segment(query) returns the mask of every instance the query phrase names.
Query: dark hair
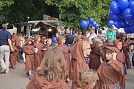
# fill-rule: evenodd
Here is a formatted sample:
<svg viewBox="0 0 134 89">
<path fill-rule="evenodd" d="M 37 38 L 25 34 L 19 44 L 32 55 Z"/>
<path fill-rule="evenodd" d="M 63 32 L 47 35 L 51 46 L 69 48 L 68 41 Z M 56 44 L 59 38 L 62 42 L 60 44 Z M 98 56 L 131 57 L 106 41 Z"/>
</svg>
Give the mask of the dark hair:
<svg viewBox="0 0 134 89">
<path fill-rule="evenodd" d="M 102 34 L 102 30 L 99 30 L 98 33 L 101 34 Z"/>
</svg>

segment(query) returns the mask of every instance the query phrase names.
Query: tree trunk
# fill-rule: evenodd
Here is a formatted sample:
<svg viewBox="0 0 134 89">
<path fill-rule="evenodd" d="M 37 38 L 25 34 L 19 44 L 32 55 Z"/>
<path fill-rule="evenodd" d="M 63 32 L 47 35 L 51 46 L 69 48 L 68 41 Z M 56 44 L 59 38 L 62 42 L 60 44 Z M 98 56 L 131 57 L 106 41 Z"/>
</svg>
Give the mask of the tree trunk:
<svg viewBox="0 0 134 89">
<path fill-rule="evenodd" d="M 21 18 L 19 18 L 18 21 L 19 24 L 17 26 L 17 33 L 20 33 L 21 31 L 21 25 L 22 27 L 21 22 Z"/>
<path fill-rule="evenodd" d="M 17 33 L 20 33 L 21 31 L 21 25 L 17 25 Z"/>
</svg>

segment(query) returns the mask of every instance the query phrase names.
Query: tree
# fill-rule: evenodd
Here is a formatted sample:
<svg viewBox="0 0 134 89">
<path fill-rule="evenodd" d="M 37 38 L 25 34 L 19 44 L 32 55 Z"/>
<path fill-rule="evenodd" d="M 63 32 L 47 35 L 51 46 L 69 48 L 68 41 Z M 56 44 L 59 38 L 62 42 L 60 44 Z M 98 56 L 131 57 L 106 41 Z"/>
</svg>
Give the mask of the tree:
<svg viewBox="0 0 134 89">
<path fill-rule="evenodd" d="M 66 25 L 70 27 L 75 28 L 79 27 L 79 24 L 82 19 L 87 19 L 91 17 L 95 19 L 95 21 L 101 25 L 103 25 L 107 23 L 108 19 L 109 7 L 109 3 L 110 5 L 111 0 L 85 0 L 87 1 L 83 0 L 59 0 L 61 1 L 57 0 L 45 0 L 45 2 L 49 5 L 56 5 L 59 11 L 59 18 L 65 22 L 65 26 Z"/>
<path fill-rule="evenodd" d="M 9 5 L 13 4 L 13 0 L 0 0 L 0 10 L 1 10 L 3 6 L 8 5 Z"/>
</svg>

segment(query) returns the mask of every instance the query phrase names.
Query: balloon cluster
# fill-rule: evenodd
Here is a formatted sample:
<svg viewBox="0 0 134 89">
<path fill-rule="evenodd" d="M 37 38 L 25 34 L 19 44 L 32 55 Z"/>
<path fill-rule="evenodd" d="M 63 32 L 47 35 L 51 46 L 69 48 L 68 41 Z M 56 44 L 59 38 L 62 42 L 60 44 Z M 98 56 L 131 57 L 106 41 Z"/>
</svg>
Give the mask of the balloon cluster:
<svg viewBox="0 0 134 89">
<path fill-rule="evenodd" d="M 97 22 L 95 22 L 93 18 L 91 18 L 87 20 L 82 20 L 80 24 L 80 25 L 85 31 L 90 25 L 90 24 L 97 29 L 99 28 L 99 24 L 98 26 Z"/>
<path fill-rule="evenodd" d="M 116 28 L 120 29 L 118 28 L 124 28 L 124 30 L 126 34 L 133 33 L 134 33 L 134 0 L 113 0 L 111 4 L 110 5 L 110 11 L 109 16 L 111 20 L 108 21 L 108 26 L 112 27 L 110 26 L 114 25 Z"/>
</svg>

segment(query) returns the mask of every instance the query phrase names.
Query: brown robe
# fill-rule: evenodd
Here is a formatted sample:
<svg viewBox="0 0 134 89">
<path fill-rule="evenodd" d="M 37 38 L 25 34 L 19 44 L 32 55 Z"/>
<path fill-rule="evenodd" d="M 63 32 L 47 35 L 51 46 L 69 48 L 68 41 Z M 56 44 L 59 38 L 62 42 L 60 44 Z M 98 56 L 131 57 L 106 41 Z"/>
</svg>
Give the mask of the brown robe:
<svg viewBox="0 0 134 89">
<path fill-rule="evenodd" d="M 103 49 L 102 54 L 102 60 L 105 61 L 106 61 L 106 55 L 105 57 L 106 53 L 106 47 L 110 47 L 114 46 L 110 43 L 104 43 L 102 46 L 102 51 Z"/>
<path fill-rule="evenodd" d="M 123 49 L 122 47 L 123 51 L 124 55 L 125 53 L 125 60 L 127 69 L 130 69 L 131 68 L 131 64 L 129 54 L 130 56 L 129 51 L 129 41 L 128 40 L 124 42 L 122 42 L 123 44 Z"/>
<path fill-rule="evenodd" d="M 120 76 L 121 78 L 124 74 L 124 71 L 123 64 L 119 62 L 116 60 L 115 60 L 109 65 L 107 65 L 106 62 L 103 62 L 100 66 L 97 72 L 98 72 L 98 74 L 100 78 L 101 79 L 97 81 L 97 84 L 95 89 L 119 89 L 118 86 L 115 86 L 114 88 L 113 84 L 118 84 L 119 86 Z"/>
<path fill-rule="evenodd" d="M 71 64 L 71 68 L 70 79 L 72 79 L 73 80 L 72 85 L 72 89 L 77 89 L 77 81 L 79 73 L 85 70 L 89 70 L 88 63 L 87 65 L 84 58 L 83 47 L 83 41 L 80 41 L 78 42 L 71 47 L 73 48 L 70 49 L 72 56 Z"/>
<path fill-rule="evenodd" d="M 60 43 L 57 47 L 57 49 L 58 49 L 63 53 L 65 58 L 67 62 L 66 62 L 68 69 L 69 72 L 70 68 L 70 56 L 69 51 L 67 45 L 63 44 L 65 45 L 60 45 Z"/>
<path fill-rule="evenodd" d="M 90 55 L 89 68 L 91 69 L 98 70 L 99 67 L 101 63 L 100 58 L 101 55 L 102 57 L 102 53 L 100 51 L 100 47 L 97 46 L 92 44 L 91 47 L 92 51 L 91 51 Z"/>
<path fill-rule="evenodd" d="M 67 46 L 68 45 L 62 44 L 61 45 L 61 41 L 65 38 L 63 36 L 59 36 L 61 37 L 58 37 L 58 44 L 57 49 L 58 49 L 63 53 L 66 60 L 66 64 L 68 69 L 68 73 L 70 70 L 70 57 L 69 50 Z"/>
<path fill-rule="evenodd" d="M 44 45 L 41 43 L 36 43 L 37 39 L 41 36 L 40 35 L 36 35 L 34 39 L 35 39 L 34 48 L 38 48 L 38 52 L 36 53 L 35 51 L 34 56 L 34 58 L 35 68 L 39 67 L 43 57 L 44 52 L 43 54 Z"/>
<path fill-rule="evenodd" d="M 89 41 L 89 39 L 85 36 L 82 35 L 81 38 L 85 41 Z"/>
<path fill-rule="evenodd" d="M 10 63 L 13 67 L 14 66 L 16 65 L 17 57 L 16 58 L 17 54 L 17 50 L 18 51 L 16 46 L 13 46 L 12 44 L 12 46 L 14 50 L 14 52 L 11 51 L 10 54 Z"/>
<path fill-rule="evenodd" d="M 67 84 L 63 79 L 58 79 L 56 78 L 50 82 L 49 82 L 45 76 L 41 75 L 40 76 L 38 72 L 36 72 L 33 77 L 31 81 L 29 82 L 26 88 L 27 89 L 70 89 Z"/>
<path fill-rule="evenodd" d="M 125 56 L 123 52 L 121 52 L 121 50 L 118 50 L 118 52 L 117 52 L 117 57 L 116 57 L 118 61 L 123 64 L 123 66 L 125 68 L 125 64 L 127 64 L 125 63 Z M 120 86 L 122 86 L 122 89 L 125 89 L 125 73 L 124 73 L 124 75 L 120 78 L 120 82 L 119 83 L 120 83 Z M 114 46 L 117 47 L 117 44 L 122 41 L 119 39 L 114 40 Z M 125 71 L 124 72 L 125 72 Z"/>
<path fill-rule="evenodd" d="M 33 43 L 30 45 L 28 44 L 30 40 L 31 41 L 33 40 L 31 38 L 27 38 L 26 41 L 26 42 L 23 49 L 24 49 L 24 51 L 26 59 L 25 70 L 28 71 L 35 69 L 34 68 L 34 44 Z"/>
<path fill-rule="evenodd" d="M 17 53 L 16 58 L 17 56 L 17 62 L 20 58 L 20 47 L 21 49 L 20 44 L 21 41 L 15 33 L 12 35 L 12 40 L 15 40 L 15 45 L 17 48 Z"/>
</svg>

